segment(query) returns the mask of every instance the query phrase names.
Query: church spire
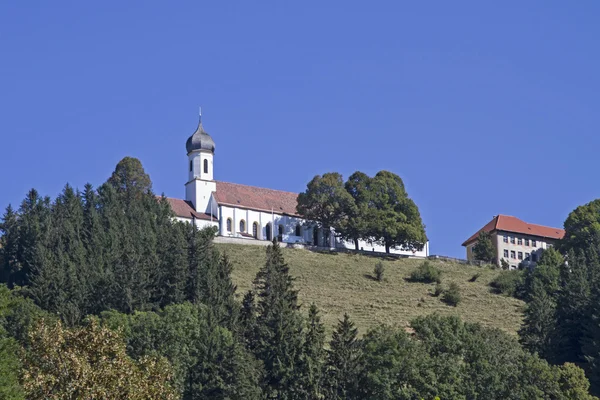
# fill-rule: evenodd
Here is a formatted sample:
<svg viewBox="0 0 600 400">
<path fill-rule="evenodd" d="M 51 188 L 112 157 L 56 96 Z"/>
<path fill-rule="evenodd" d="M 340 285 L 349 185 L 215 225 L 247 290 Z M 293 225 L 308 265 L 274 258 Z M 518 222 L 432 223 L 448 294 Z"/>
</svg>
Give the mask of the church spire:
<svg viewBox="0 0 600 400">
<path fill-rule="evenodd" d="M 196 131 L 189 137 L 186 143 L 186 149 L 188 153 L 195 151 L 202 150 L 206 150 L 214 152 L 215 146 L 213 139 L 210 136 L 204 129 L 202 123 L 202 112 L 201 107 L 199 107 L 198 124 Z"/>
</svg>

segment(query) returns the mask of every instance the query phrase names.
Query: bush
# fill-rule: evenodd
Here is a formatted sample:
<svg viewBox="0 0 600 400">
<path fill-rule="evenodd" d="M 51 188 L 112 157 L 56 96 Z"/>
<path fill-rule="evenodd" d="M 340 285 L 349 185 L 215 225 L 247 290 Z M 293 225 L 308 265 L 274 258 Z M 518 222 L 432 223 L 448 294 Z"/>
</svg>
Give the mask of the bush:
<svg viewBox="0 0 600 400">
<path fill-rule="evenodd" d="M 374 270 L 375 277 L 377 281 L 383 281 L 383 277 L 385 269 L 383 262 L 380 261 L 376 263 Z"/>
<path fill-rule="evenodd" d="M 469 282 L 475 282 L 481 275 L 481 273 L 477 273 L 473 275 L 469 280 Z"/>
<path fill-rule="evenodd" d="M 524 275 L 522 271 L 514 270 L 508 271 L 503 271 L 495 278 L 491 281 L 489 285 L 493 288 L 496 293 L 511 296 L 517 297 L 521 290 L 524 283 L 523 275 Z"/>
<path fill-rule="evenodd" d="M 409 280 L 414 282 L 433 283 L 441 283 L 441 271 L 438 269 L 428 261 L 425 261 L 415 270 L 411 274 Z"/>
<path fill-rule="evenodd" d="M 449 286 L 448 290 L 445 291 L 443 297 L 442 296 L 442 301 L 449 305 L 456 307 L 461 301 L 462 300 L 460 292 L 460 288 L 458 286 L 455 282 L 452 282 Z"/>
<path fill-rule="evenodd" d="M 437 283 L 434 290 L 433 296 L 436 297 L 440 296 L 443 292 L 443 285 L 442 287 L 441 283 Z"/>
</svg>

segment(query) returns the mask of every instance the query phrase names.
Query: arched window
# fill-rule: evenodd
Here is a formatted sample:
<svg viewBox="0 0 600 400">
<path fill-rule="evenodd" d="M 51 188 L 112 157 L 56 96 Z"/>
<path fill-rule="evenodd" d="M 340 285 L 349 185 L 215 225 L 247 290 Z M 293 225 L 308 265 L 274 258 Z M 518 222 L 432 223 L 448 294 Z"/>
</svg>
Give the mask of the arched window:
<svg viewBox="0 0 600 400">
<path fill-rule="evenodd" d="M 246 230 L 245 221 L 243 220 L 241 220 L 239 224 L 239 228 L 240 232 L 245 232 Z"/>
<path fill-rule="evenodd" d="M 295 235 L 298 236 L 302 236 L 302 232 L 301 225 L 299 224 L 297 224 L 295 230 Z"/>
<path fill-rule="evenodd" d="M 192 172 L 193 168 L 193 162 L 191 159 L 189 162 L 189 171 Z"/>
<path fill-rule="evenodd" d="M 204 173 L 207 174 L 208 172 L 208 160 L 206 159 L 204 159 Z"/>
<path fill-rule="evenodd" d="M 231 232 L 232 230 L 232 219 L 230 218 L 228 218 L 226 224 L 226 226 L 227 232 Z"/>
<path fill-rule="evenodd" d="M 254 222 L 252 228 L 253 234 L 253 236 L 256 240 L 258 237 L 258 226 L 257 222 Z"/>
<path fill-rule="evenodd" d="M 266 240 L 270 241 L 271 239 L 272 241 L 271 233 L 272 229 L 271 227 L 271 223 L 268 223 L 265 228 L 266 234 Z"/>
</svg>

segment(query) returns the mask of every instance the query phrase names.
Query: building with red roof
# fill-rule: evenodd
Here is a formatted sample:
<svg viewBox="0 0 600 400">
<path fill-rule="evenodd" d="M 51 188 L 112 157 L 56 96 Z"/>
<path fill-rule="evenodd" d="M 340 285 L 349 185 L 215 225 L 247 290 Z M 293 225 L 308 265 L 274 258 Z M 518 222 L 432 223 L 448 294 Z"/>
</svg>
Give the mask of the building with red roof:
<svg viewBox="0 0 600 400">
<path fill-rule="evenodd" d="M 521 266 L 534 266 L 543 251 L 548 248 L 553 246 L 556 242 L 564 237 L 565 231 L 559 228 L 554 228 L 525 222 L 518 218 L 512 216 L 502 215 L 496 215 L 484 226 L 470 237 L 462 244 L 466 249 L 468 260 L 475 260 L 474 251 L 480 232 L 489 232 L 492 238 L 492 242 L 496 251 L 496 260 L 499 266 L 502 259 L 508 262 L 512 269 Z"/>
<path fill-rule="evenodd" d="M 354 248 L 354 243 L 342 241 L 333 232 L 326 232 L 318 227 L 316 223 L 304 220 L 296 211 L 298 193 L 294 193 L 214 180 L 213 165 L 215 150 L 215 142 L 205 130 L 200 119 L 197 129 L 187 140 L 186 147 L 189 165 L 185 199 L 167 198 L 177 219 L 194 223 L 199 228 L 210 226 L 216 227 L 220 236 L 252 240 L 261 240 L 270 241 L 276 236 L 280 242 L 305 244 L 328 247 Z M 397 248 L 390 249 L 391 253 L 419 256 L 429 256 L 429 243 L 420 251 L 414 251 Z M 359 242 L 359 248 L 368 251 L 385 251 L 384 247 L 375 243 Z"/>
</svg>

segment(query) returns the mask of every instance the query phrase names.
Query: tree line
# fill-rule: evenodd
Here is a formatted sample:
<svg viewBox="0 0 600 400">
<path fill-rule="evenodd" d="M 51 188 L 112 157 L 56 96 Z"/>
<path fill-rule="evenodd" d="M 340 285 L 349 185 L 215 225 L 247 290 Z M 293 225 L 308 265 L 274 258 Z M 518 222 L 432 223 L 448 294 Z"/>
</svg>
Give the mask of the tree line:
<svg viewBox="0 0 600 400">
<path fill-rule="evenodd" d="M 555 247 L 545 250 L 534 269 L 504 273 L 502 281 L 508 293 L 526 301 L 524 324 L 519 333 L 523 346 L 553 364 L 558 365 L 568 362 L 579 366 L 584 369 L 591 383 L 592 393 L 600 394 L 600 200 L 595 200 L 585 205 L 580 206 L 570 213 L 564 224 L 565 236 Z"/>
<path fill-rule="evenodd" d="M 307 185 L 307 189 L 298 196 L 297 212 L 305 218 L 317 224 L 327 232 L 333 229 L 336 235 L 345 240 L 354 241 L 356 250 L 359 250 L 359 240 L 383 245 L 387 253 L 395 246 L 412 250 L 421 250 L 427 241 L 425 230 L 417 205 L 409 198 L 402 180 L 399 176 L 388 171 L 380 171 L 373 178 L 357 170 L 344 182 L 340 173 L 327 173 L 315 176 Z"/>
<path fill-rule="evenodd" d="M 97 189 L 87 185 L 82 193 L 68 186 L 56 199 L 43 198 L 32 190 L 17 210 L 7 208 L 0 226 L 0 398 L 13 399 L 311 399 L 501 399 L 545 398 L 550 399 L 592 399 L 583 370 L 573 363 L 553 365 L 526 349 L 515 338 L 499 330 L 463 322 L 458 317 L 426 316 L 412 321 L 410 331 L 402 327 L 379 326 L 360 336 L 349 315 L 344 315 L 328 339 L 317 306 L 301 307 L 291 273 L 277 240 L 266 249 L 265 260 L 253 282 L 252 288 L 238 300 L 231 277 L 232 263 L 212 245 L 213 229 L 197 230 L 189 224 L 175 221 L 166 201 L 153 195 L 150 181 L 138 160 L 127 158 L 121 161 L 108 181 Z"/>
</svg>

